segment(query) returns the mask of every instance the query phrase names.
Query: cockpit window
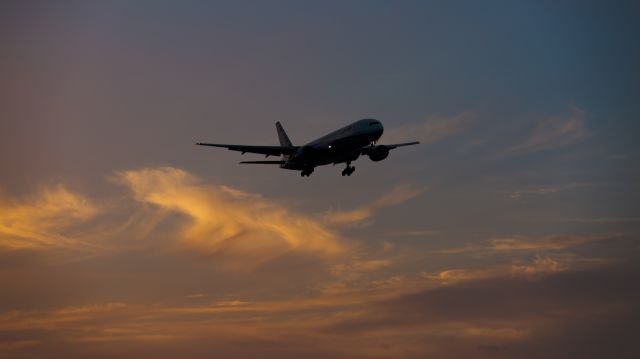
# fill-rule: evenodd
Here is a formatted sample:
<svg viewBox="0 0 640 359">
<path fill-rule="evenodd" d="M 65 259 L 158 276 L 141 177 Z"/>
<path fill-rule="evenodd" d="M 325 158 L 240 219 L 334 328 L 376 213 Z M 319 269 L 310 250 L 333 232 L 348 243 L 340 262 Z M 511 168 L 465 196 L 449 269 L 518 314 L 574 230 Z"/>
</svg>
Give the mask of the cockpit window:
<svg viewBox="0 0 640 359">
<path fill-rule="evenodd" d="M 377 122 L 375 121 L 371 121 L 370 123 L 369 121 L 369 126 L 372 126 L 377 124 Z"/>
</svg>

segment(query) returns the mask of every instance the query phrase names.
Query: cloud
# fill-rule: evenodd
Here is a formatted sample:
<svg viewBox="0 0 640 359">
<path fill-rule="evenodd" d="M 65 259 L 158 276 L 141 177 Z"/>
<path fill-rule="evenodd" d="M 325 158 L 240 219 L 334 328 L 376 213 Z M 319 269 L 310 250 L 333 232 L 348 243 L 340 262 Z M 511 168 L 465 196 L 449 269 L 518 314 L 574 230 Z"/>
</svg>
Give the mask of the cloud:
<svg viewBox="0 0 640 359">
<path fill-rule="evenodd" d="M 86 261 L 51 265 L 40 261 L 47 248 L 62 248 L 66 256 L 74 257 L 76 253 L 54 244 L 38 246 L 38 251 L 4 252 L 0 258 L 0 283 L 5 290 L 0 303 L 0 357 L 38 357 L 47 352 L 66 358 L 107 356 L 138 357 L 141 353 L 155 357 L 256 357 L 265 358 L 334 357 L 420 358 L 495 357 L 496 353 L 512 357 L 543 357 L 550 351 L 560 357 L 573 357 L 573 348 L 587 346 L 597 354 L 605 347 L 588 328 L 616 332 L 605 339 L 627 352 L 634 349 L 620 338 L 637 323 L 636 288 L 628 285 L 636 280 L 637 272 L 625 271 L 620 262 L 575 256 L 570 249 L 593 243 L 609 244 L 609 236 L 558 235 L 537 237 L 515 236 L 491 239 L 457 252 L 461 261 L 442 260 L 407 247 L 377 241 L 369 248 L 352 245 L 337 232 L 339 226 L 365 222 L 381 209 L 413 198 L 425 190 L 403 185 L 353 211 L 307 215 L 278 201 L 234 188 L 209 183 L 180 169 L 165 167 L 119 172 L 114 178 L 126 193 L 98 202 L 56 186 L 22 200 L 3 200 L 1 208 L 20 222 L 24 239 L 37 232 L 45 238 L 59 237 L 81 247 L 99 240 L 109 253 Z M 475 251 L 492 254 L 478 263 Z M 279 263 L 284 263 L 277 276 L 268 270 Z M 401 232 L 401 236 L 426 235 L 432 232 Z M 256 270 L 248 272 L 224 270 L 247 267 Z M 204 256 L 207 260 L 193 260 L 192 252 Z M 321 264 L 308 270 L 311 258 Z M 295 265 L 283 258 L 299 258 Z M 623 243 L 635 249 L 636 241 Z"/>
<path fill-rule="evenodd" d="M 74 225 L 91 219 L 99 213 L 99 208 L 93 202 L 81 195 L 72 192 L 61 186 L 56 186 L 51 188 L 44 188 L 28 198 L 20 200 L 6 198 L 0 198 L 0 246 L 12 249 L 37 249 L 57 247 L 73 247 L 87 245 L 62 233 Z"/>
<path fill-rule="evenodd" d="M 541 187 L 522 189 L 508 191 L 509 197 L 512 199 L 520 199 L 527 196 L 542 195 L 548 195 L 566 191 L 570 191 L 575 190 L 586 188 L 592 185 L 588 183 L 570 183 L 570 184 L 554 186 Z"/>
<path fill-rule="evenodd" d="M 11 340 L 9 341 L 0 342 L 0 352 L 10 352 L 25 348 L 32 347 L 39 345 L 42 342 L 38 340 Z"/>
<path fill-rule="evenodd" d="M 383 195 L 372 202 L 356 209 L 347 211 L 330 211 L 325 216 L 325 221 L 331 224 L 338 225 L 352 225 L 364 222 L 376 214 L 380 209 L 399 204 L 416 197 L 422 194 L 427 188 L 418 188 L 407 185 L 394 187 L 389 193 Z"/>
<path fill-rule="evenodd" d="M 522 264 L 514 264 L 511 266 L 511 270 L 514 275 L 524 275 L 529 276 L 534 275 L 556 273 L 566 271 L 570 269 L 572 265 L 575 266 L 572 260 L 566 260 L 562 261 L 557 258 L 553 258 L 549 256 L 539 256 L 541 255 L 535 257 L 534 261 L 532 263 Z"/>
<path fill-rule="evenodd" d="M 122 171 L 114 177 L 115 182 L 129 189 L 131 195 L 123 198 L 102 199 L 110 205 L 96 205 L 94 200 L 73 192 L 60 185 L 42 189 L 28 198 L 20 200 L 4 198 L 0 202 L 0 246 L 13 249 L 57 248 L 66 247 L 81 251 L 96 250 L 98 243 L 106 253 L 118 247 L 149 245 L 148 241 L 136 242 L 131 239 L 156 237 L 182 244 L 203 256 L 231 259 L 228 264 L 239 258 L 244 258 L 242 266 L 253 268 L 276 258 L 294 253 L 306 253 L 328 258 L 342 255 L 347 249 L 346 243 L 332 227 L 342 225 L 352 225 L 368 220 L 382 208 L 399 204 L 420 194 L 425 190 L 408 186 L 399 186 L 372 202 L 352 211 L 334 211 L 317 218 L 303 214 L 275 201 L 223 185 L 208 184 L 183 170 L 169 167 Z M 163 227 L 163 234 L 155 232 Z"/>
<path fill-rule="evenodd" d="M 490 268 L 488 269 L 477 269 L 473 270 L 465 269 L 450 269 L 434 273 L 429 273 L 425 272 L 421 273 L 423 277 L 430 280 L 434 280 L 442 284 L 449 284 L 469 281 L 478 280 L 482 280 L 499 276 L 505 274 L 502 268 Z"/>
<path fill-rule="evenodd" d="M 477 327 L 469 326 L 467 327 L 463 327 L 461 333 L 463 335 L 468 335 L 474 337 L 483 337 L 503 339 L 520 339 L 529 336 L 529 331 L 510 327 L 491 328 L 483 327 Z"/>
<path fill-rule="evenodd" d="M 512 155 L 525 154 L 548 150 L 557 148 L 577 143 L 590 137 L 591 133 L 587 128 L 585 122 L 586 112 L 576 107 L 572 107 L 570 116 L 557 116 L 545 119 L 537 122 L 526 137 L 521 142 L 506 149 L 503 155 Z"/>
<path fill-rule="evenodd" d="M 538 237 L 517 236 L 498 238 L 492 238 L 479 245 L 471 244 L 462 247 L 441 249 L 432 252 L 440 254 L 488 253 L 503 252 L 550 250 L 561 250 L 585 245 L 590 243 L 620 239 L 621 235 L 554 235 L 556 234 Z"/>
<path fill-rule="evenodd" d="M 403 231 L 395 231 L 387 233 L 391 236 L 406 237 L 425 237 L 432 236 L 438 233 L 437 231 L 433 230 L 405 230 Z"/>
<path fill-rule="evenodd" d="M 331 274 L 338 279 L 338 283 L 330 283 L 329 286 L 324 286 L 325 291 L 330 287 L 334 288 L 339 287 L 345 287 L 346 283 L 361 279 L 365 274 L 377 271 L 390 266 L 392 262 L 388 259 L 372 259 L 370 260 L 356 260 L 346 263 L 335 264 L 331 269 Z"/>
<path fill-rule="evenodd" d="M 115 182 L 128 188 L 131 195 L 102 199 L 99 207 L 95 201 L 58 185 L 44 188 L 27 198 L 21 199 L 0 198 L 0 247 L 11 249 L 38 249 L 67 248 L 90 255 L 152 245 L 177 246 L 188 248 L 203 257 L 217 257 L 219 262 L 233 267 L 251 269 L 275 259 L 293 254 L 307 254 L 325 258 L 340 257 L 347 249 L 346 242 L 320 218 L 305 215 L 273 200 L 226 186 L 205 183 L 185 171 L 170 167 L 161 167 L 120 172 L 114 178 Z M 135 241 L 138 237 L 146 241 Z"/>
<path fill-rule="evenodd" d="M 598 241 L 610 240 L 618 237 L 615 236 L 587 236 L 565 235 L 552 235 L 536 238 L 515 237 L 513 238 L 499 238 L 491 239 L 487 242 L 491 248 L 497 251 L 539 250 L 544 249 L 557 250 L 580 246 L 586 244 Z"/>
<path fill-rule="evenodd" d="M 140 352 L 154 353 L 154 357 L 166 358 L 185 353 L 192 357 L 209 357 L 213 353 L 224 356 L 292 358 L 297 357 L 373 357 L 386 358 L 409 357 L 495 357 L 495 350 L 509 350 L 509 356 L 540 357 L 540 352 L 530 355 L 530 350 L 541 343 L 560 357 L 571 354 L 570 346 L 558 346 L 553 337 L 574 341 L 583 338 L 585 327 L 619 331 L 619 325 L 630 330 L 639 311 L 634 305 L 639 289 L 629 285 L 638 275 L 623 268 L 601 267 L 585 270 L 565 267 L 559 258 L 540 257 L 529 263 L 521 263 L 512 276 L 509 267 L 441 271 L 439 277 L 449 282 L 432 284 L 440 278 L 394 276 L 369 287 L 310 295 L 301 293 L 276 300 L 233 298 L 197 305 L 175 305 L 167 302 L 139 303 L 114 302 L 38 310 L 16 310 L 0 313 L 0 333 L 14 333 L 4 349 L 0 344 L 0 355 L 22 349 L 13 341 L 29 341 L 28 347 L 40 353 L 53 351 L 66 357 L 86 357 L 108 352 L 118 352 L 133 356 Z M 354 270 L 371 273 L 389 266 L 387 260 L 360 260 L 342 268 L 334 267 L 338 272 Z M 543 275 L 530 275 L 528 267 L 537 268 Z M 588 341 L 592 349 L 600 348 L 600 341 Z M 617 342 L 627 350 L 633 348 L 623 342 Z"/>
<path fill-rule="evenodd" d="M 576 345 L 585 353 L 579 357 L 596 358 L 610 347 L 610 334 L 607 340 L 583 341 L 585 337 L 597 338 L 604 328 L 614 331 L 625 338 L 629 338 L 640 312 L 634 303 L 638 288 L 628 289 L 628 282 L 638 274 L 619 268 L 554 272 L 544 276 L 533 278 L 503 276 L 455 283 L 451 285 L 424 289 L 414 293 L 405 294 L 379 302 L 371 302 L 363 308 L 367 313 L 335 322 L 327 329 L 345 336 L 370 336 L 383 332 L 388 334 L 387 341 L 395 333 L 404 333 L 405 337 L 397 337 L 399 346 L 406 337 L 421 338 L 425 345 L 422 349 L 435 348 L 434 357 L 494 357 L 495 353 L 477 351 L 478 347 L 492 347 L 498 350 L 506 349 L 505 356 L 538 358 L 542 353 L 553 353 L 558 358 L 572 356 Z M 632 342 L 625 339 L 615 340 L 625 349 L 617 351 L 628 357 L 634 357 L 630 353 L 637 352 Z M 572 344 L 560 344 L 567 341 Z M 590 348 L 583 351 L 585 345 Z"/>
<path fill-rule="evenodd" d="M 573 222 L 586 223 L 610 224 L 612 224 L 640 222 L 640 217 L 597 217 L 595 218 L 578 218 L 568 219 L 567 221 Z"/>
<path fill-rule="evenodd" d="M 385 130 L 384 142 L 391 143 L 403 142 L 417 140 L 422 143 L 429 144 L 440 142 L 446 138 L 469 129 L 475 123 L 475 115 L 470 112 L 465 112 L 454 116 L 448 117 L 438 116 L 430 117 L 421 122 L 406 124 L 402 126 Z"/>
<path fill-rule="evenodd" d="M 184 217 L 184 221 L 179 221 L 177 239 L 202 254 L 209 256 L 243 258 L 241 265 L 252 267 L 286 254 L 292 251 L 318 254 L 322 256 L 331 256 L 341 254 L 346 248 L 338 235 L 318 220 L 290 209 L 279 203 L 229 187 L 204 184 L 197 178 L 180 169 L 167 167 L 120 172 L 116 180 L 130 189 L 135 200 L 141 203 L 152 205 Z"/>
<path fill-rule="evenodd" d="M 480 281 L 503 278 L 529 278 L 529 279 L 570 271 L 589 270 L 587 269 L 601 268 L 612 265 L 614 261 L 608 259 L 596 258 L 587 258 L 567 253 L 558 253 L 551 255 L 537 255 L 530 259 L 523 259 L 513 258 L 510 263 L 467 269 L 449 269 L 433 273 L 425 272 L 420 273 L 420 276 L 424 278 L 442 285 L 450 285 L 465 282 Z"/>
</svg>

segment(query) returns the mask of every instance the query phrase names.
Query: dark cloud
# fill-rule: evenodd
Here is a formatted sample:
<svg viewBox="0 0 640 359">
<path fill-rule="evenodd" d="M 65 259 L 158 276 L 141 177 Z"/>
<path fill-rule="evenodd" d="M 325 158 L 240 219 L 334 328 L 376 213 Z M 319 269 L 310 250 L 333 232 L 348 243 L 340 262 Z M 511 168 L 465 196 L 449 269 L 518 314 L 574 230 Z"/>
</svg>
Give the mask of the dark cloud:
<svg viewBox="0 0 640 359">
<path fill-rule="evenodd" d="M 427 341 L 435 341 L 443 350 L 433 357 L 453 357 L 447 353 L 451 347 L 457 355 L 488 357 L 502 356 L 528 358 L 550 357 L 555 358 L 577 357 L 584 358 L 598 358 L 609 355 L 627 358 L 634 358 L 640 353 L 632 340 L 633 334 L 640 330 L 640 304 L 640 287 L 634 284 L 640 280 L 636 267 L 622 266 L 612 268 L 563 272 L 534 278 L 498 278 L 467 282 L 425 290 L 420 292 L 373 304 L 368 309 L 370 315 L 333 324 L 324 330 L 350 335 L 380 331 L 397 332 L 413 328 Z"/>
</svg>

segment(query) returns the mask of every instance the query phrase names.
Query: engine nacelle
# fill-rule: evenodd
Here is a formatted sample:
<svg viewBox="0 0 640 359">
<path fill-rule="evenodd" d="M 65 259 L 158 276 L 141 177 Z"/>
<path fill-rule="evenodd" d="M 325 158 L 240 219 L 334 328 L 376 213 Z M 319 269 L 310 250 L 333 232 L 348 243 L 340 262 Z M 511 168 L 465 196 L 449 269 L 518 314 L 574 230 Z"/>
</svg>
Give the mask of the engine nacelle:
<svg viewBox="0 0 640 359">
<path fill-rule="evenodd" d="M 369 158 L 373 161 L 379 161 L 383 160 L 388 157 L 389 153 L 389 148 L 386 146 L 382 145 L 378 145 L 371 148 L 371 149 L 368 153 Z"/>
</svg>

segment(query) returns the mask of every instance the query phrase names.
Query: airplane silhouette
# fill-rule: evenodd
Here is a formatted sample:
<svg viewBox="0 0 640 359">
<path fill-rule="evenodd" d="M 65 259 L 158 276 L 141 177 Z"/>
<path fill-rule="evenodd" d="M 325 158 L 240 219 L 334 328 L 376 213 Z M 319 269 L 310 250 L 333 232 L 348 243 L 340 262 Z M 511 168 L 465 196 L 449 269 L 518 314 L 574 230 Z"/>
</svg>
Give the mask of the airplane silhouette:
<svg viewBox="0 0 640 359">
<path fill-rule="evenodd" d="M 346 167 L 342 172 L 342 176 L 349 176 L 355 171 L 355 167 L 350 164 L 361 155 L 367 155 L 373 161 L 380 161 L 388 157 L 390 150 L 399 147 L 419 144 L 418 141 L 404 143 L 383 145 L 377 143 L 383 132 L 383 126 L 380 121 L 373 119 L 362 119 L 319 138 L 302 146 L 294 146 L 280 123 L 276 121 L 276 125 L 280 146 L 268 146 L 240 145 L 205 143 L 198 142 L 196 145 L 227 148 L 229 150 L 261 154 L 267 156 L 282 156 L 281 160 L 251 161 L 242 161 L 241 164 L 278 164 L 280 168 L 301 171 L 301 176 L 310 176 L 313 172 L 315 167 L 329 164 L 346 163 Z"/>
</svg>

